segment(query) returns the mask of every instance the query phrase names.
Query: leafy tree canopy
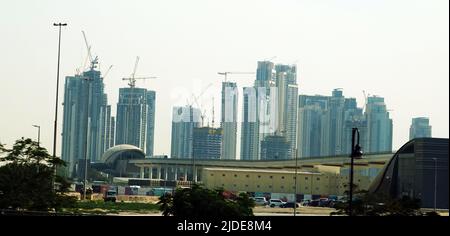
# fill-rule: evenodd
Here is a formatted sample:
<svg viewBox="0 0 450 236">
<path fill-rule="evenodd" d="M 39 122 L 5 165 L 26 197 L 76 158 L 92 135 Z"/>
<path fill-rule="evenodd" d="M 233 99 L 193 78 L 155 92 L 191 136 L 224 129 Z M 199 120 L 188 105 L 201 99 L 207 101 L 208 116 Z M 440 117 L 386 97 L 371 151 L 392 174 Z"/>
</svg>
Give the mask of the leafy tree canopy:
<svg viewBox="0 0 450 236">
<path fill-rule="evenodd" d="M 352 211 L 354 216 L 419 216 L 423 215 L 420 209 L 420 199 L 412 199 L 405 196 L 399 199 L 394 199 L 388 196 L 375 194 L 371 194 L 366 191 L 360 191 L 355 193 L 355 197 L 353 200 Z M 333 215 L 350 215 L 349 206 L 348 202 L 343 202 L 335 205 L 334 207 L 338 211 L 331 213 Z"/>
<path fill-rule="evenodd" d="M 73 205 L 76 199 L 64 195 L 63 193 L 68 191 L 70 184 L 63 177 L 54 175 L 54 168 L 66 164 L 61 159 L 52 157 L 45 148 L 39 146 L 37 142 L 27 139 L 22 138 L 17 140 L 11 149 L 7 149 L 4 145 L 0 145 L 0 160 L 8 163 L 0 168 L 0 208 L 35 210 L 48 210 L 53 209 L 57 210 L 63 207 Z M 54 189 L 54 186 L 59 186 L 59 188 Z"/>
<path fill-rule="evenodd" d="M 254 203 L 246 193 L 242 193 L 233 200 L 225 198 L 224 189 L 215 189 L 213 190 L 207 189 L 199 185 L 193 185 L 192 188 L 176 189 L 175 194 L 166 194 L 160 197 L 160 201 L 158 203 L 164 216 L 193 217 L 232 217 L 253 216 L 253 211 Z"/>
</svg>

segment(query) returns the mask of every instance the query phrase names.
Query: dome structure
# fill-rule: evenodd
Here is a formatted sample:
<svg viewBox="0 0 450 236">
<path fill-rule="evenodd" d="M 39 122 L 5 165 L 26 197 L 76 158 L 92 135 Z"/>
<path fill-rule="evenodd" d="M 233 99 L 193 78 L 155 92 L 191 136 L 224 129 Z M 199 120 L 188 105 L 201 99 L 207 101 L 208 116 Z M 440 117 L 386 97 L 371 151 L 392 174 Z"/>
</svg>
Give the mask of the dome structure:
<svg viewBox="0 0 450 236">
<path fill-rule="evenodd" d="M 100 160 L 104 163 L 109 164 L 109 163 L 113 163 L 118 160 L 129 159 L 141 159 L 145 158 L 145 154 L 142 150 L 135 146 L 127 144 L 121 144 L 113 147 L 107 150 L 102 156 Z"/>
<path fill-rule="evenodd" d="M 99 163 L 92 164 L 92 167 L 102 172 L 107 173 L 113 176 L 120 177 L 135 177 L 139 175 L 139 169 L 133 164 L 129 163 L 130 160 L 143 159 L 145 158 L 145 154 L 142 150 L 135 146 L 127 144 L 121 144 L 113 147 L 107 150 L 102 156 Z"/>
</svg>

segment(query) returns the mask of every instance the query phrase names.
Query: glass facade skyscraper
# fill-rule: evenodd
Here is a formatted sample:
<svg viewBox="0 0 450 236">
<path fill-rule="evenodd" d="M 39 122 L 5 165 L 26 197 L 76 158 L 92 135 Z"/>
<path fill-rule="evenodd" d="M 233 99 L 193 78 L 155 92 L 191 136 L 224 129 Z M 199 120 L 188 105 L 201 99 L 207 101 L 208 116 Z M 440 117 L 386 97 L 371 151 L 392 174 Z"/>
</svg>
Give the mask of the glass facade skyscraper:
<svg viewBox="0 0 450 236">
<path fill-rule="evenodd" d="M 67 76 L 65 81 L 63 120 L 62 145 L 62 159 L 68 163 L 68 174 L 72 177 L 81 177 L 81 164 L 83 164 L 85 158 L 93 162 L 98 161 L 106 150 L 111 147 L 111 138 L 114 137 L 114 130 L 112 126 L 111 108 L 107 103 L 107 96 L 104 92 L 104 84 L 100 72 L 92 69 L 81 74 L 82 75 Z"/>
<path fill-rule="evenodd" d="M 156 96 L 155 91 L 148 90 L 143 88 L 138 88 L 135 87 L 131 88 L 119 88 L 119 101 L 117 105 L 116 139 L 116 144 L 129 144 L 138 147 L 146 153 L 146 156 L 153 156 L 154 137 L 155 115 L 155 98 Z"/>
<path fill-rule="evenodd" d="M 193 154 L 193 148 L 194 128 L 200 127 L 201 121 L 201 111 L 198 109 L 191 106 L 187 106 L 183 107 L 174 107 L 172 114 L 172 121 L 171 144 L 171 158 L 192 158 Z"/>
<path fill-rule="evenodd" d="M 412 121 L 410 128 L 409 139 L 411 140 L 415 138 L 420 138 L 431 137 L 432 135 L 432 128 L 429 123 L 429 118 L 425 117 L 416 117 L 418 118 L 413 118 Z"/>
</svg>

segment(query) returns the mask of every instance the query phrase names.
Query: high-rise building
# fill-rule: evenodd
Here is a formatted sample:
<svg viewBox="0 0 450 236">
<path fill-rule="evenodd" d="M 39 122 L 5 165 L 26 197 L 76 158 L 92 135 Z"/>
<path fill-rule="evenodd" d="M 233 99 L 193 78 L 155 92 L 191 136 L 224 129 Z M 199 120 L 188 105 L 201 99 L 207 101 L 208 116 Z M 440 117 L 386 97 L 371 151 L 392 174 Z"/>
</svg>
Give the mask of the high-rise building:
<svg viewBox="0 0 450 236">
<path fill-rule="evenodd" d="M 299 95 L 298 109 L 297 150 L 299 158 L 310 157 L 314 157 L 321 156 L 322 134 L 323 117 L 326 112 L 328 108 L 329 101 L 328 97 L 324 96 L 315 96 Z"/>
<path fill-rule="evenodd" d="M 244 88 L 243 103 L 243 118 L 241 136 L 241 159 L 246 160 L 253 160 L 260 159 L 261 147 L 261 142 L 264 141 L 266 136 L 283 136 L 290 145 L 289 158 L 293 158 L 293 154 L 296 146 L 297 138 L 297 107 L 298 100 L 297 73 L 295 65 L 285 65 L 279 64 L 275 65 L 269 61 L 258 61 L 257 66 L 256 78 L 253 89 L 249 87 Z"/>
<path fill-rule="evenodd" d="M 241 160 L 257 160 L 259 155 L 259 124 L 258 119 L 257 100 L 256 89 L 253 87 L 243 87 L 243 108 L 241 128 L 241 145 L 240 152 Z"/>
<path fill-rule="evenodd" d="M 410 128 L 409 139 L 411 140 L 415 138 L 419 138 L 430 137 L 432 136 L 432 128 L 429 123 L 429 118 L 425 117 L 416 117 L 418 118 L 413 118 L 412 121 Z"/>
<path fill-rule="evenodd" d="M 115 141 L 116 145 L 121 144 L 129 144 L 138 147 L 145 152 L 147 156 L 153 156 L 154 136 L 155 108 L 155 92 L 144 88 L 129 87 L 131 88 L 119 88 L 119 100 L 117 106 L 116 140 Z"/>
<path fill-rule="evenodd" d="M 111 120 L 110 106 L 107 105 L 107 97 L 104 91 L 103 79 L 99 71 L 94 70 L 93 66 L 89 71 L 83 72 L 83 74 L 72 76 L 67 76 L 65 81 L 63 121 L 62 144 L 62 159 L 68 163 L 68 174 L 72 177 L 81 177 L 81 166 L 85 162 L 85 158 L 90 162 L 99 160 L 104 151 L 110 147 L 110 138 L 113 131 L 112 126 L 108 126 Z"/>
<path fill-rule="evenodd" d="M 334 89 L 331 96 L 315 96 L 299 95 L 298 127 L 298 132 L 297 147 L 299 157 L 309 157 L 324 156 L 343 155 L 351 153 L 351 146 L 352 128 L 358 128 L 360 133 L 360 144 L 365 152 L 369 147 L 368 127 L 369 127 L 366 116 L 363 114 L 362 109 L 357 107 L 356 99 L 352 98 L 345 98 L 341 89 Z"/>
<path fill-rule="evenodd" d="M 221 159 L 236 159 L 236 151 L 237 129 L 237 116 L 238 92 L 237 88 L 236 83 L 232 82 L 223 82 L 222 85 L 221 115 L 221 127 L 223 131 L 222 144 L 222 148 Z"/>
<path fill-rule="evenodd" d="M 220 159 L 221 155 L 222 137 L 222 128 L 203 127 L 193 128 L 193 155 L 195 159 Z"/>
<path fill-rule="evenodd" d="M 292 153 L 291 144 L 287 141 L 286 137 L 278 135 L 267 135 L 261 143 L 261 160 L 272 160 L 285 159 L 289 159 L 292 157 Z"/>
<path fill-rule="evenodd" d="M 275 67 L 276 74 L 277 100 L 278 104 L 276 108 L 277 108 L 277 116 L 274 117 L 278 119 L 278 123 L 276 131 L 277 135 L 285 136 L 287 140 L 291 145 L 291 153 L 293 154 L 296 147 L 297 120 L 298 98 L 297 75 L 297 70 L 295 65 L 289 65 L 277 64 Z M 290 157 L 294 159 L 294 156 Z"/>
<path fill-rule="evenodd" d="M 367 140 L 367 121 L 363 113 L 363 109 L 357 107 L 356 99 L 352 98 L 346 100 L 345 104 L 344 119 L 344 126 L 342 142 L 342 147 L 341 154 L 351 154 L 352 149 L 351 145 L 352 141 L 352 128 L 358 128 L 360 135 L 360 145 L 364 152 L 366 147 L 368 147 Z"/>
<path fill-rule="evenodd" d="M 376 96 L 368 97 L 365 114 L 367 122 L 367 146 L 364 150 L 368 153 L 387 152 L 392 152 L 392 144 L 393 132 L 392 128 L 393 124 L 389 116 L 389 113 L 384 102 L 384 98 Z"/>
<path fill-rule="evenodd" d="M 192 158 L 193 154 L 193 144 L 194 128 L 200 127 L 201 121 L 201 111 L 191 106 L 187 106 L 183 107 L 173 107 L 172 120 L 171 145 L 171 158 Z"/>
<path fill-rule="evenodd" d="M 259 130 L 259 136 L 258 147 L 263 139 L 264 141 L 264 137 L 275 133 L 278 122 L 277 116 L 278 114 L 276 109 L 278 104 L 277 100 L 277 93 L 275 76 L 274 63 L 269 61 L 257 61 L 257 68 L 256 79 L 254 85 L 256 92 L 256 107 L 250 109 L 256 109 L 257 113 L 257 119 Z"/>
<path fill-rule="evenodd" d="M 324 117 L 324 121 L 322 125 L 322 134 L 321 156 L 325 156 L 338 155 L 342 154 L 342 148 L 343 143 L 342 142 L 344 122 L 345 100 L 346 100 L 343 96 L 342 90 L 338 89 L 334 89 L 332 93 L 332 97 L 328 97 L 328 108 L 325 112 Z"/>
</svg>

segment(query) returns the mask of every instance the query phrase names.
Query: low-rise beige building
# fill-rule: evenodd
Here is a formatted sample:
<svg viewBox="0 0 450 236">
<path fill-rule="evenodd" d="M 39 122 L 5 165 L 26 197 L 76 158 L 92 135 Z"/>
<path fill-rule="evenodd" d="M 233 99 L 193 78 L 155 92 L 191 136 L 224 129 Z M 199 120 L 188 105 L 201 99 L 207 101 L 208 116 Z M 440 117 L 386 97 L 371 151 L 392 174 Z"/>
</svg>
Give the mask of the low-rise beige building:
<svg viewBox="0 0 450 236">
<path fill-rule="evenodd" d="M 230 168 L 204 168 L 202 173 L 203 179 L 203 184 L 208 188 L 215 188 L 220 187 L 230 191 L 262 192 L 267 193 L 289 193 L 293 194 L 295 191 L 295 170 L 275 169 L 252 169 Z M 348 189 L 349 177 L 340 174 L 340 167 L 331 167 L 321 166 L 309 171 L 302 170 L 297 172 L 297 194 L 310 195 L 321 195 L 325 196 L 332 195 L 336 195 L 341 196 Z M 368 189 L 369 185 L 371 181 L 369 176 L 354 175 L 354 183 L 361 189 Z"/>
</svg>

